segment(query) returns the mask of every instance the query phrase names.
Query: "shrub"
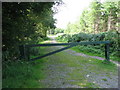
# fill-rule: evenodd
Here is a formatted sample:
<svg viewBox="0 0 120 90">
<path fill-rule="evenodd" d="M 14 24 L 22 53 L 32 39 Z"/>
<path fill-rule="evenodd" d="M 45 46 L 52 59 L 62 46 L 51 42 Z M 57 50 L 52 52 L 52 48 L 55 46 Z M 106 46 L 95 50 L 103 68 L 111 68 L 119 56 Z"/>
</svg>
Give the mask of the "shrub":
<svg viewBox="0 0 120 90">
<path fill-rule="evenodd" d="M 74 42 L 87 41 L 91 41 L 89 42 L 94 41 L 107 41 L 107 40 L 111 42 L 110 45 L 110 51 L 111 55 L 120 56 L 119 53 L 118 48 L 119 50 L 120 39 L 119 41 L 120 38 L 117 32 L 113 31 L 107 31 L 109 32 L 104 32 L 96 34 L 92 34 L 80 33 L 72 35 L 66 34 L 63 35 L 58 37 L 57 39 L 60 41 L 67 42 Z M 84 49 L 85 51 L 85 48 L 89 51 L 93 50 L 92 51 L 92 52 L 97 53 L 99 54 L 104 52 L 104 46 L 106 45 L 102 44 L 99 44 L 101 45 L 87 45 Z"/>
</svg>

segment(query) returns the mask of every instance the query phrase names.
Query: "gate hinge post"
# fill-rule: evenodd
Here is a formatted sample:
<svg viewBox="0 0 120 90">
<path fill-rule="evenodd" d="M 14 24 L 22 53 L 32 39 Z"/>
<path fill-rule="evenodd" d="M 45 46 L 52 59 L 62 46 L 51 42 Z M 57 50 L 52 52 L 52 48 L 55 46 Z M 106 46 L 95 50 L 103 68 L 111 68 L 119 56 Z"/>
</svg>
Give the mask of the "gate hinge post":
<svg viewBox="0 0 120 90">
<path fill-rule="evenodd" d="M 105 44 L 105 57 L 106 61 L 110 61 L 110 60 L 109 53 L 110 55 L 109 51 L 110 53 L 110 48 L 109 44 Z"/>
</svg>

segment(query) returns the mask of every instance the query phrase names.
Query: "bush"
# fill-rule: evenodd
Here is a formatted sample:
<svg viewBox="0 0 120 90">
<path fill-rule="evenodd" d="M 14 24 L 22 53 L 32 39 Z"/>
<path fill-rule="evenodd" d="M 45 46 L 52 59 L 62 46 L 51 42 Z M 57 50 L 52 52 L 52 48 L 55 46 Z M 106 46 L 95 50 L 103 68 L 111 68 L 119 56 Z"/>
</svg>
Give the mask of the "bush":
<svg viewBox="0 0 120 90">
<path fill-rule="evenodd" d="M 110 51 L 111 55 L 118 56 L 119 58 L 120 54 L 119 56 L 119 50 L 118 52 L 119 48 L 120 40 L 119 41 L 120 38 L 117 32 L 113 31 L 107 31 L 109 32 L 104 32 L 96 34 L 92 34 L 80 33 L 72 35 L 66 34 L 63 35 L 56 38 L 60 41 L 67 42 L 74 42 L 87 41 L 91 41 L 89 42 L 94 41 L 110 41 L 111 42 L 110 45 Z M 87 45 L 84 49 L 85 51 L 85 48 L 89 51 L 93 50 L 92 51 L 92 52 L 97 53 L 99 54 L 104 52 L 104 44 L 99 44 L 101 45 Z"/>
<path fill-rule="evenodd" d="M 54 32 L 54 34 L 63 33 L 64 33 L 64 29 L 56 28 Z"/>
<path fill-rule="evenodd" d="M 2 67 L 3 71 L 2 69 L 2 88 L 40 88 L 41 86 L 38 82 L 38 80 L 43 78 L 44 76 L 42 72 L 42 71 L 44 60 L 36 61 L 38 62 L 33 62 L 31 63 L 24 60 L 18 60 L 13 62 L 12 60 L 8 60 L 8 61 L 3 62 Z"/>
<path fill-rule="evenodd" d="M 71 39 L 71 35 L 67 34 L 63 34 L 63 35 L 57 37 L 56 39 L 59 41 L 63 42 L 67 42 Z"/>
</svg>

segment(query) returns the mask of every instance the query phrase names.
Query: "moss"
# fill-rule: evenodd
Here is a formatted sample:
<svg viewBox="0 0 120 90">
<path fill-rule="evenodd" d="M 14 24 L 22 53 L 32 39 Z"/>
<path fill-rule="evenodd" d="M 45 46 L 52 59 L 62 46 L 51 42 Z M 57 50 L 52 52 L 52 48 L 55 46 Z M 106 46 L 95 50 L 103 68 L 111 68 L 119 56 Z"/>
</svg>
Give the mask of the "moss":
<svg viewBox="0 0 120 90">
<path fill-rule="evenodd" d="M 107 81 L 107 79 L 105 78 L 101 79 L 104 81 Z"/>
</svg>

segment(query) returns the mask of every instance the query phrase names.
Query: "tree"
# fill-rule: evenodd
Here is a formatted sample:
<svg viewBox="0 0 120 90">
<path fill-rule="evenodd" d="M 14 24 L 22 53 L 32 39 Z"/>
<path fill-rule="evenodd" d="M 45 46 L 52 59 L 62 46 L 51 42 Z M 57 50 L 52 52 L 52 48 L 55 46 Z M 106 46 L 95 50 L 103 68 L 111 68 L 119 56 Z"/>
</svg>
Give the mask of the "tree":
<svg viewBox="0 0 120 90">
<path fill-rule="evenodd" d="M 101 7 L 102 9 L 101 4 L 98 0 L 96 0 L 92 2 L 90 6 L 92 13 L 93 19 L 92 17 L 93 21 L 93 25 L 94 33 L 98 33 L 99 31 L 100 20 L 101 14 Z"/>
<path fill-rule="evenodd" d="M 54 22 L 55 24 L 55 19 L 53 17 L 54 12 L 53 12 L 51 8 L 56 3 L 52 2 L 43 2 L 37 3 L 39 2 L 34 3 L 30 2 L 28 3 L 24 2 L 20 3 L 14 2 L 4 2 L 2 8 L 2 26 L 3 30 L 2 34 L 3 44 L 2 50 L 3 48 L 3 58 L 4 60 L 8 60 L 9 58 L 14 59 L 12 58 L 16 59 L 19 55 L 18 50 L 19 45 L 24 44 L 34 44 L 40 42 L 40 40 L 46 37 L 46 33 L 48 29 L 53 28 L 55 28 Z M 8 52 L 9 54 L 6 53 Z"/>
</svg>

